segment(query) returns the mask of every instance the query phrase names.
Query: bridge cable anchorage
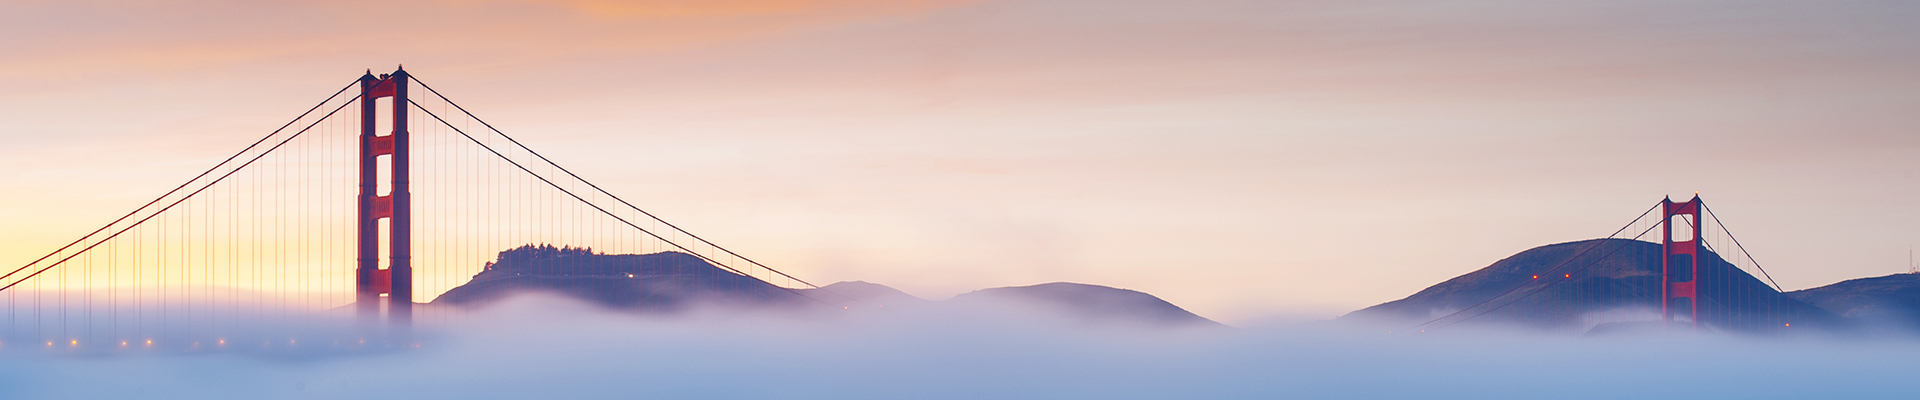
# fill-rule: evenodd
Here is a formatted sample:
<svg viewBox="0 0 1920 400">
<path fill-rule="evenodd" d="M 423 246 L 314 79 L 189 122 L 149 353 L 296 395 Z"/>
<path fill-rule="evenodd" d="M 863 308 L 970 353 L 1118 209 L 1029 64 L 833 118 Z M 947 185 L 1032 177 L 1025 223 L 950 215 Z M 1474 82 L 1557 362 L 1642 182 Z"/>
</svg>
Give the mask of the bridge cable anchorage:
<svg viewBox="0 0 1920 400">
<path fill-rule="evenodd" d="M 570 170 L 558 164 L 496 128 L 445 96 L 417 77 L 412 77 L 411 82 L 419 85 L 447 104 L 452 106 L 474 121 L 480 123 L 489 130 L 507 140 L 511 143 L 576 180 L 587 185 L 599 193 L 672 229 L 689 237 L 748 263 L 775 273 L 781 276 L 822 291 L 848 300 L 852 299 L 762 264 L 683 229 L 647 211 L 636 206 L 622 198 L 581 177 Z M 466 132 L 459 130 L 436 115 L 436 119 L 465 136 Z M 416 107 L 433 114 L 416 103 L 414 103 Z"/>
<path fill-rule="evenodd" d="M 852 299 L 793 276 L 743 256 L 731 250 L 700 237 L 632 204 L 620 197 L 579 176 L 570 170 L 561 166 L 476 116 L 419 79 L 415 76 L 411 81 L 419 85 L 443 101 L 457 109 L 474 121 L 478 122 L 491 131 L 512 143 L 516 146 L 578 181 L 586 184 L 598 192 L 633 210 L 638 212 L 691 238 L 755 266 L 765 269 L 786 278 L 844 299 Z M 463 136 L 467 133 L 456 128 Z M 445 120 L 441 119 L 442 124 L 448 124 Z"/>
<path fill-rule="evenodd" d="M 126 214 L 50 253 L 0 276 L 0 282 L 9 277 L 75 246 L 154 205 L 205 177 L 280 133 L 286 128 L 296 123 L 326 104 L 338 98 L 338 96 L 360 82 L 355 80 L 326 99 L 315 105 L 292 120 L 212 167 L 169 191 Z"/>
<path fill-rule="evenodd" d="M 0 286 L 0 292 L 3 292 L 37 276 L 51 269 L 100 245 L 158 216 L 198 194 L 202 193 L 207 189 L 233 175 L 279 149 L 294 139 L 298 137 L 333 115 L 343 108 L 354 103 L 350 101 L 343 103 L 314 122 L 295 132 L 266 150 L 224 174 L 208 182 L 204 185 L 169 204 L 155 211 L 151 214 L 134 222 L 130 225 L 119 230 L 112 234 L 101 239 L 93 244 L 80 249 L 73 254 L 58 260 L 28 275 L 22 277 L 4 286 Z M 269 139 L 281 131 L 276 130 L 274 134 L 270 134 L 267 138 L 263 138 L 261 141 Z M 23 270 L 34 265 L 31 263 L 18 269 Z M 100 229 L 104 230 L 112 226 L 111 224 Z M 164 199 L 164 196 L 153 202 L 158 202 Z M 191 180 L 187 182 L 190 184 L 195 181 Z M 335 97 L 330 97 L 328 101 L 330 101 Z M 248 146 L 249 150 L 255 146 Z M 7 276 L 13 275 L 10 272 Z M 54 254 L 59 254 L 57 250 Z M 360 83 L 356 80 L 355 84 Z M 240 156 L 237 153 L 235 157 Z M 334 96 L 338 96 L 338 92 Z M 256 142 L 256 146 L 260 142 Z M 85 237 L 81 239 L 84 241 Z"/>
<path fill-rule="evenodd" d="M 534 172 L 526 166 L 506 156 L 495 149 L 474 137 L 466 131 L 454 126 L 442 117 L 416 102 L 410 99 L 407 101 L 417 109 L 438 121 L 443 125 L 464 137 L 470 141 L 526 173 L 558 191 L 592 208 L 602 214 L 612 218 L 619 222 L 649 235 L 661 241 L 669 244 L 694 256 L 713 264 L 745 277 L 763 282 L 782 289 L 792 294 L 829 306 L 839 306 L 839 304 L 834 304 L 799 292 L 795 289 L 773 284 L 750 274 L 739 270 L 732 266 L 717 261 L 706 255 L 700 253 L 684 246 L 676 242 L 665 238 L 656 233 L 641 227 L 634 223 L 606 209 L 583 198 L 578 194 L 571 190 L 564 188 L 546 177 Z M 788 277 L 793 280 L 817 289 L 820 287 L 801 280 L 769 267 L 756 263 L 752 263 L 755 265 L 772 272 Z M 569 175 L 573 176 L 581 182 L 585 183 L 598 189 L 595 185 L 568 172 Z M 732 252 L 706 241 L 701 241 L 732 254 Z M 531 154 L 535 154 L 532 150 L 522 146 L 522 148 Z M 691 233 L 675 228 L 681 233 L 685 233 L 692 237 Z M 565 169 L 548 161 L 552 165 L 556 168 Z M 442 100 L 446 100 L 449 105 L 453 103 L 442 96 Z M 501 137 L 508 137 L 503 133 L 501 133 Z M 601 191 L 611 197 L 613 195 Z M 476 116 L 473 120 L 480 121 Z M 453 105 L 457 108 L 460 107 L 456 104 Z M 422 88 L 427 85 L 421 84 Z M 483 126 L 487 124 L 482 121 Z M 744 256 L 739 258 L 745 260 Z M 664 224 L 666 221 L 659 221 Z M 414 81 L 418 84 L 418 79 Z M 431 93 L 432 88 L 428 88 Z M 438 96 L 438 92 L 433 92 Z M 544 156 L 540 158 L 546 160 Z M 822 290 L 829 293 L 833 292 Z"/>
<path fill-rule="evenodd" d="M 1613 239 L 1661 207 L 1661 202 L 1654 205 L 1630 222 L 1603 239 L 1596 240 L 1560 263 L 1539 274 L 1547 275 L 1572 262 L 1609 239 Z M 1450 313 L 1407 328 L 1402 331 L 1413 331 L 1465 313 L 1470 310 L 1494 302 L 1534 283 L 1530 280 L 1480 302 Z M 1498 306 L 1444 325 L 1429 327 L 1436 329 L 1474 318 L 1505 307 L 1548 287 L 1567 281 L 1567 279 L 1553 280 L 1519 297 Z M 1597 264 L 1618 250 L 1617 246 L 1592 263 L 1566 274 L 1578 273 Z M 1654 227 L 1650 227 L 1632 238 L 1636 240 L 1651 231 Z"/>
<path fill-rule="evenodd" d="M 1759 264 L 1744 247 L 1724 224 L 1711 210 L 1711 209 L 1703 204 L 1702 207 L 1706 213 L 1736 246 L 1742 253 L 1754 266 L 1758 270 L 1767 278 L 1768 282 L 1774 286 L 1775 290 L 1785 294 L 1783 289 Z"/>
</svg>

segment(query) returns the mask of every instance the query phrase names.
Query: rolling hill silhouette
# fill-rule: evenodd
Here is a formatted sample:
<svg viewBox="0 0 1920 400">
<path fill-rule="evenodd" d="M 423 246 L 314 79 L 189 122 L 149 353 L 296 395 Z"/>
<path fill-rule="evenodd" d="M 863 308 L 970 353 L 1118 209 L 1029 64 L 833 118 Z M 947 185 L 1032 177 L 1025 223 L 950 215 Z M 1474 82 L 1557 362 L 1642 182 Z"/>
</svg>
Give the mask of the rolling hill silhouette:
<svg viewBox="0 0 1920 400">
<path fill-rule="evenodd" d="M 584 249 L 543 246 L 523 246 L 501 252 L 498 259 L 466 283 L 442 294 L 430 303 L 460 306 L 480 306 L 518 293 L 544 292 L 564 295 L 611 308 L 655 312 L 679 311 L 698 305 L 722 305 L 738 307 L 813 307 L 824 306 L 798 293 L 716 267 L 695 256 L 675 251 L 641 255 L 618 255 L 596 254 Z"/>
<path fill-rule="evenodd" d="M 1515 325 L 1554 330 L 1587 331 L 1604 324 L 1659 320 L 1661 253 L 1659 244 L 1623 239 L 1598 239 L 1541 246 L 1521 252 L 1481 269 L 1441 282 L 1407 297 L 1349 313 L 1340 320 L 1384 322 L 1409 326 L 1445 317 L 1444 323 Z M 1704 253 L 1698 282 L 1701 322 L 1714 329 L 1734 331 L 1769 331 L 1792 326 L 1842 326 L 1842 317 L 1782 294 L 1720 258 L 1716 253 Z"/>
<path fill-rule="evenodd" d="M 1029 286 L 990 288 L 959 295 L 946 301 L 956 306 L 1019 305 L 1084 323 L 1103 324 L 1119 323 L 1158 326 L 1225 326 L 1202 317 L 1155 296 L 1142 292 L 1095 285 L 1061 282 Z"/>
<path fill-rule="evenodd" d="M 1030 286 L 994 288 L 963 294 L 946 301 L 928 301 L 886 286 L 867 282 L 841 282 L 814 289 L 785 289 L 720 268 L 695 256 L 677 252 L 631 255 L 598 254 L 586 249 L 528 245 L 501 252 L 498 259 L 466 283 L 446 292 L 428 304 L 475 308 L 521 293 L 542 292 L 566 296 L 614 309 L 644 312 L 678 312 L 698 306 L 790 310 L 876 308 L 914 309 L 932 307 L 993 309 L 1010 306 L 1068 320 L 1096 323 L 1120 323 L 1162 326 L 1223 326 L 1149 294 L 1131 290 L 1076 283 L 1052 283 Z"/>
<path fill-rule="evenodd" d="M 1853 279 L 1825 286 L 1786 293 L 1791 297 L 1866 324 L 1911 329 L 1920 329 L 1920 274 L 1905 273 L 1877 277 Z"/>
</svg>

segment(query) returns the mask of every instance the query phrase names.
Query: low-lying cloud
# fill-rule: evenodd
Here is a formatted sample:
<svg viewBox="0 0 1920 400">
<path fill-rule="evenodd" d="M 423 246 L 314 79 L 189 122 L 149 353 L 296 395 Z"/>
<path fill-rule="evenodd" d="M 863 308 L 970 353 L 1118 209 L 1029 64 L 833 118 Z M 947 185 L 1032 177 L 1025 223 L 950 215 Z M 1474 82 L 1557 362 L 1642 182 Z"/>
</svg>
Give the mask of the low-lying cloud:
<svg viewBox="0 0 1920 400">
<path fill-rule="evenodd" d="M 1002 313 L 991 310 L 855 310 L 833 315 L 752 314 L 704 312 L 665 316 L 615 313 L 557 297 L 521 296 L 419 333 L 420 347 L 379 351 L 238 349 L 194 352 L 76 352 L 10 345 L 0 350 L 0 397 L 11 398 L 669 398 L 902 398 L 925 399 L 1022 398 L 1573 398 L 1681 397 L 1887 398 L 1911 394 L 1909 378 L 1920 372 L 1911 359 L 1920 343 L 1907 337 L 1845 338 L 1817 335 L 1758 337 L 1707 334 L 1577 337 L 1460 329 L 1430 334 L 1395 333 L 1330 323 L 1306 323 L 1240 328 L 1170 329 L 1054 322 L 1034 313 Z"/>
</svg>

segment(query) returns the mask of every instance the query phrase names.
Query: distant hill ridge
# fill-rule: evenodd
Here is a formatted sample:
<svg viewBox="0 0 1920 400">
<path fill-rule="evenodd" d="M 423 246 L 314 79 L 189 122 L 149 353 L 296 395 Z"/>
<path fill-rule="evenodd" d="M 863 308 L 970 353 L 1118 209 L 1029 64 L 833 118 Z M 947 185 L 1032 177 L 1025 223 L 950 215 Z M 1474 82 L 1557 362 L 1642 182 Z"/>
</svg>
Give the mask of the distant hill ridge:
<svg viewBox="0 0 1920 400">
<path fill-rule="evenodd" d="M 523 292 L 544 292 L 564 295 L 610 308 L 643 312 L 678 312 L 701 304 L 764 309 L 817 309 L 843 306 L 914 308 L 934 305 L 968 307 L 1014 304 L 1077 321 L 1100 323 L 1118 322 L 1170 326 L 1223 326 L 1144 292 L 1095 285 L 1059 282 L 1029 286 L 984 289 L 939 302 L 922 299 L 883 285 L 859 281 L 834 283 L 817 289 L 786 289 L 719 268 L 695 256 L 677 252 L 630 255 L 599 254 L 583 248 L 528 245 L 501 252 L 498 258 L 468 282 L 437 297 L 430 304 L 476 307 Z"/>
<path fill-rule="evenodd" d="M 1789 292 L 1787 295 L 1865 324 L 1910 329 L 1920 329 L 1920 273 L 1903 273 L 1876 277 L 1853 279 L 1815 288 Z"/>
<path fill-rule="evenodd" d="M 959 295 L 947 301 L 964 304 L 973 303 L 1000 302 L 1043 305 L 1055 312 L 1076 317 L 1083 322 L 1126 321 L 1153 325 L 1212 326 L 1225 326 L 1202 317 L 1155 296 L 1139 291 L 1076 283 L 1057 282 L 1028 286 L 984 289 Z"/>
<path fill-rule="evenodd" d="M 1486 267 L 1428 287 L 1405 298 L 1362 309 L 1343 316 L 1340 320 L 1419 323 L 1474 307 L 1456 317 L 1468 324 L 1505 324 L 1557 330 L 1585 331 L 1603 323 L 1657 319 L 1660 306 L 1661 249 L 1659 244 L 1623 239 L 1596 239 L 1535 247 L 1498 261 Z M 1843 321 L 1838 315 L 1784 295 L 1721 259 L 1717 254 L 1704 253 L 1699 273 L 1700 313 L 1703 322 L 1716 329 L 1739 331 L 1768 331 L 1791 323 L 1797 326 L 1835 326 Z"/>
<path fill-rule="evenodd" d="M 482 305 L 520 292 L 546 292 L 562 294 L 613 308 L 655 312 L 677 311 L 699 304 L 710 303 L 751 306 L 806 307 L 813 301 L 794 292 L 718 268 L 695 256 L 675 251 L 641 255 L 616 255 L 596 254 L 586 249 L 545 246 L 524 246 L 502 252 L 496 262 L 490 263 L 467 283 L 445 292 L 431 303 L 464 306 Z"/>
</svg>

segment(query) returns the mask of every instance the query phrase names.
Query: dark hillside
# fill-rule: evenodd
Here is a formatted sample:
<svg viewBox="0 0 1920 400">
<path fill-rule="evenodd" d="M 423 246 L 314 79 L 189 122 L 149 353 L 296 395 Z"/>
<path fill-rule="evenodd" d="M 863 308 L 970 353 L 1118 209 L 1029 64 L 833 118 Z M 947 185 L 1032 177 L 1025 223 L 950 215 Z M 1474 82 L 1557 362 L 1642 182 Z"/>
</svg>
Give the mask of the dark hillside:
<svg viewBox="0 0 1920 400">
<path fill-rule="evenodd" d="M 613 308 L 647 311 L 675 311 L 700 303 L 759 306 L 809 306 L 810 300 L 787 290 L 716 267 L 694 256 L 675 251 L 641 255 L 616 255 L 596 254 L 584 249 L 524 246 L 500 253 L 499 258 L 470 281 L 439 296 L 431 303 L 464 306 L 480 305 L 520 292 L 546 292 L 562 294 Z"/>
<path fill-rule="evenodd" d="M 1854 279 L 1820 287 L 1786 293 L 1791 297 L 1852 319 L 1874 324 L 1911 328 L 1920 328 L 1920 274 L 1906 273 L 1878 277 Z"/>
<path fill-rule="evenodd" d="M 932 302 L 883 285 L 857 281 L 836 283 L 816 289 L 784 289 L 716 267 L 695 256 L 676 252 L 635 255 L 597 254 L 585 249 L 525 246 L 503 252 L 471 281 L 446 292 L 428 304 L 439 306 L 476 307 L 523 292 L 546 292 L 577 298 L 611 308 L 648 312 L 674 312 L 701 304 L 753 308 L 852 310 L 911 310 L 932 307 L 972 307 L 989 312 L 1032 311 L 1063 319 L 1101 324 L 1118 323 L 1160 326 L 1223 326 L 1144 292 L 1093 285 L 1061 283 L 987 289 L 964 294 L 947 301 Z"/>
<path fill-rule="evenodd" d="M 1462 319 L 1471 324 L 1510 324 L 1557 330 L 1584 331 L 1602 323 L 1657 319 L 1660 306 L 1660 244 L 1620 239 L 1599 239 L 1542 246 L 1524 251 L 1485 267 L 1427 288 L 1407 297 L 1350 313 L 1340 319 L 1382 321 L 1410 326 L 1470 307 L 1474 308 L 1449 319 Z M 1769 331 L 1784 328 L 1789 322 L 1797 326 L 1838 326 L 1841 319 L 1834 314 L 1782 294 L 1709 252 L 1703 258 L 1699 286 L 1701 301 L 1699 308 L 1702 321 L 1714 329 L 1741 331 Z"/>
<path fill-rule="evenodd" d="M 956 305 L 1012 304 L 1029 307 L 1089 323 L 1128 323 L 1159 326 L 1224 326 L 1216 322 L 1197 315 L 1162 299 L 1146 293 L 1103 286 L 1061 282 L 1029 286 L 990 288 L 959 295 L 947 301 Z"/>
</svg>

